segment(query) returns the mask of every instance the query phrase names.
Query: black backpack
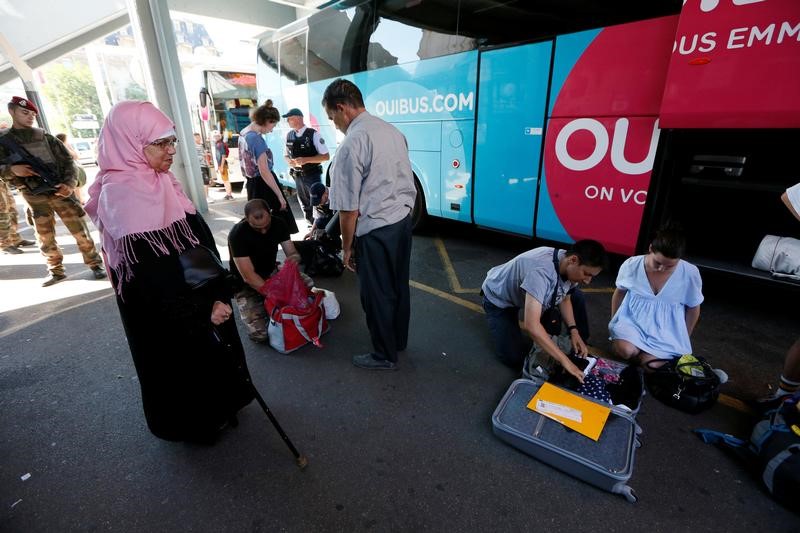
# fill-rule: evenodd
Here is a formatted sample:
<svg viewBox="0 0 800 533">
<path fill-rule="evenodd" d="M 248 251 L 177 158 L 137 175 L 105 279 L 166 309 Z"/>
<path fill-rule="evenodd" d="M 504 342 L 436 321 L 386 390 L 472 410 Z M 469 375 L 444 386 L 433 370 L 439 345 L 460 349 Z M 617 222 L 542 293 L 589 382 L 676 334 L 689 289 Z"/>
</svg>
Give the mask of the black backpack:
<svg viewBox="0 0 800 533">
<path fill-rule="evenodd" d="M 336 251 L 322 242 L 318 241 L 306 241 L 311 243 L 311 250 L 305 263 L 304 268 L 305 274 L 311 277 L 318 276 L 336 277 L 341 275 L 345 269 L 343 262 Z"/>
<path fill-rule="evenodd" d="M 698 429 L 693 431 L 705 442 L 715 444 L 734 453 L 761 479 L 765 487 L 774 499 L 795 512 L 800 512 L 800 445 L 800 391 L 787 397 L 778 408 L 765 413 L 763 418 L 755 425 L 748 441 L 712 430 Z"/>
</svg>

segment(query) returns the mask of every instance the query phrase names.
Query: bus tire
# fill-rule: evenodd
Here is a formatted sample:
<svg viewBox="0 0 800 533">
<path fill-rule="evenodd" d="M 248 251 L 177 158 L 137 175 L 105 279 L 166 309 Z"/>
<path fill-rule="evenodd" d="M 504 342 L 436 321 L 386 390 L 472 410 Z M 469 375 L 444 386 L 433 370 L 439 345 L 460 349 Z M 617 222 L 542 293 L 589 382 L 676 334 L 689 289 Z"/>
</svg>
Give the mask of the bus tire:
<svg viewBox="0 0 800 533">
<path fill-rule="evenodd" d="M 418 181 L 415 176 L 414 182 L 416 193 L 416 200 L 411 212 L 412 218 L 412 231 L 416 232 L 425 226 L 427 219 L 427 214 L 424 194 Z"/>
</svg>

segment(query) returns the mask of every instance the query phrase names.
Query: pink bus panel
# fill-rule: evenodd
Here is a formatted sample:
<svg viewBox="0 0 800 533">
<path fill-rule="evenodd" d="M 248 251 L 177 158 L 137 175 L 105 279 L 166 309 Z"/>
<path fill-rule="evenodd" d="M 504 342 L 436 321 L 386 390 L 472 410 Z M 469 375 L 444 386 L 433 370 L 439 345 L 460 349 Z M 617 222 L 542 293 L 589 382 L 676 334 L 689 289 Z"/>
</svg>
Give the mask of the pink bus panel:
<svg viewBox="0 0 800 533">
<path fill-rule="evenodd" d="M 800 128 L 800 0 L 687 0 L 682 10 L 668 73 L 661 113 L 661 128 Z"/>
</svg>

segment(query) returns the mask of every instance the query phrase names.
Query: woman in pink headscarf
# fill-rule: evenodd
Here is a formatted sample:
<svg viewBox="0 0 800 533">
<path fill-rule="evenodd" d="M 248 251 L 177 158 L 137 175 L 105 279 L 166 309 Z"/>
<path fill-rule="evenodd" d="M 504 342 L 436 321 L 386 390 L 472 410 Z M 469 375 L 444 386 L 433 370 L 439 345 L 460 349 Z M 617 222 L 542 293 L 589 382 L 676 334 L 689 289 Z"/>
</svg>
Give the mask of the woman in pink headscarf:
<svg viewBox="0 0 800 533">
<path fill-rule="evenodd" d="M 234 322 L 230 305 L 231 292 L 224 276 L 214 277 L 198 288 L 191 288 L 181 260 L 196 251 L 219 256 L 211 232 L 169 169 L 175 154 L 176 135 L 173 122 L 149 102 L 127 101 L 115 105 L 108 114 L 99 138 L 98 159 L 100 171 L 89 191 L 90 197 L 86 210 L 100 231 L 102 247 L 117 295 L 117 302 L 140 383 L 145 416 L 151 432 L 162 439 L 213 443 L 221 429 L 235 420 L 236 412 L 254 399 L 241 343 Z"/>
</svg>

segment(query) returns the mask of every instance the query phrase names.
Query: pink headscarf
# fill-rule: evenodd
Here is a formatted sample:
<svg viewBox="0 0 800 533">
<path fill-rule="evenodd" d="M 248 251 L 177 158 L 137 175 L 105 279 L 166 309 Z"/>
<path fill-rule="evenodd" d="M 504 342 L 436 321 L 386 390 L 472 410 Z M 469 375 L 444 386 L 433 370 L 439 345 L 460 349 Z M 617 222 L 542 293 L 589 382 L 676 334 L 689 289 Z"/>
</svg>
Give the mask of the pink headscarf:
<svg viewBox="0 0 800 533">
<path fill-rule="evenodd" d="M 134 101 L 123 101 L 113 107 L 106 118 L 98 141 L 98 162 L 100 171 L 89 190 L 90 198 L 85 209 L 100 232 L 102 246 L 108 267 L 114 270 L 119 281 L 130 280 L 132 276 L 130 266 L 139 262 L 133 250 L 133 241 L 144 239 L 157 255 L 169 255 L 170 247 L 179 253 L 185 249 L 177 235 L 182 234 L 192 245 L 200 243 L 187 224 L 186 213 L 194 214 L 196 210 L 171 172 L 160 172 L 149 166 L 143 149 L 153 141 L 174 135 L 174 123 L 150 102 Z M 120 282 L 116 292 L 120 292 Z"/>
</svg>

